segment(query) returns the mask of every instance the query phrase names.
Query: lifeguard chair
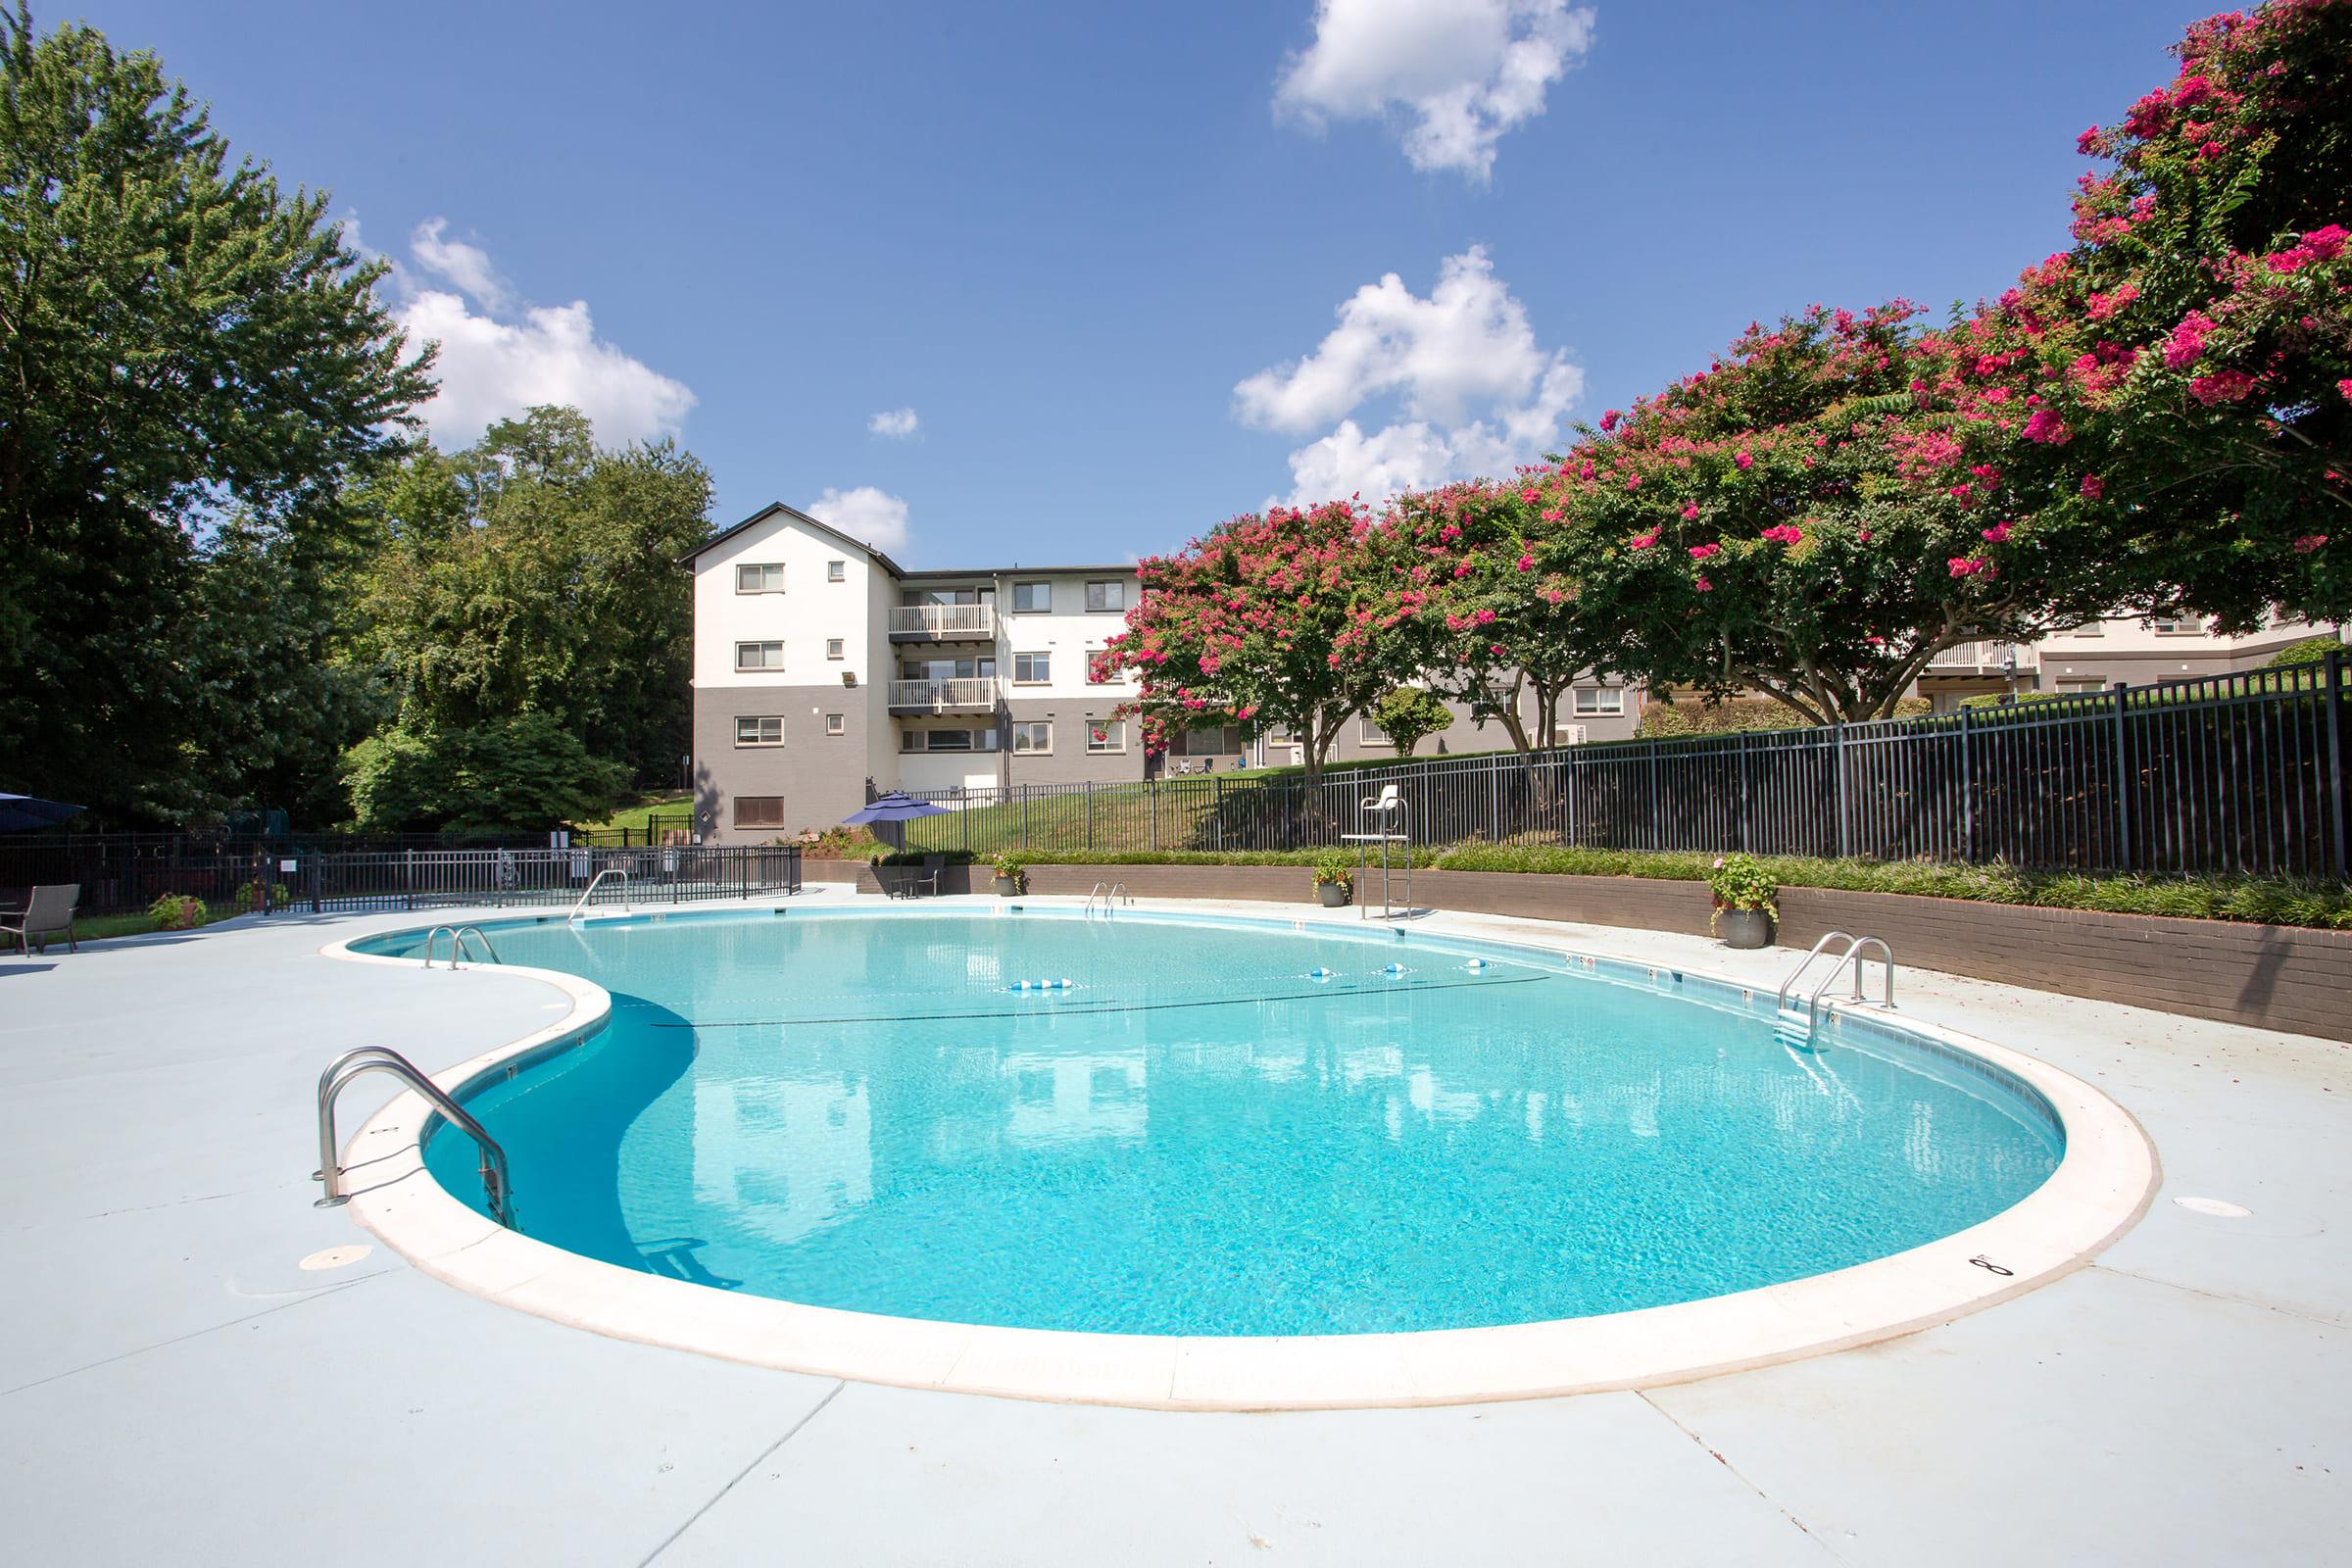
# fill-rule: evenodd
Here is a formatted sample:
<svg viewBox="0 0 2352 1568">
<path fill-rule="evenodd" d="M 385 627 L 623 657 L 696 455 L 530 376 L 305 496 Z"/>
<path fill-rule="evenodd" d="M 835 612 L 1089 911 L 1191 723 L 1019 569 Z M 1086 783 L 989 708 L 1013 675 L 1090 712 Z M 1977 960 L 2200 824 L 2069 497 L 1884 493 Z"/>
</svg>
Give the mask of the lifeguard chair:
<svg viewBox="0 0 2352 1568">
<path fill-rule="evenodd" d="M 1382 892 L 1381 906 L 1383 919 L 1411 914 L 1413 855 L 1407 807 L 1398 784 L 1385 783 L 1377 796 L 1359 800 L 1359 831 L 1341 835 L 1343 841 L 1357 844 L 1359 858 L 1358 898 L 1359 919 L 1370 919 L 1371 904 L 1362 891 L 1368 887 L 1374 846 L 1378 846 Z M 1403 902 L 1400 907 L 1396 901 L 1394 876 L 1400 870 L 1402 877 Z"/>
</svg>

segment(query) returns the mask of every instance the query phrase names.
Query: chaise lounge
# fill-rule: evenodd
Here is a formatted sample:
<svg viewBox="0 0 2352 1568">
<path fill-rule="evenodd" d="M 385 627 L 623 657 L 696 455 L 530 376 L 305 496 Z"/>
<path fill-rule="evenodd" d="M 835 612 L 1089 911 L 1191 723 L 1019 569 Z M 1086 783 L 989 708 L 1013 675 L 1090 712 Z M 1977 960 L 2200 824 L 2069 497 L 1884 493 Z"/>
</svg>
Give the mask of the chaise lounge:
<svg viewBox="0 0 2352 1568">
<path fill-rule="evenodd" d="M 74 922 L 80 887 L 76 885 L 38 885 L 31 889 L 27 905 L 23 911 L 0 911 L 0 937 L 11 938 L 22 953 L 30 956 L 32 939 L 62 933 L 68 937 L 69 952 L 78 952 Z"/>
</svg>

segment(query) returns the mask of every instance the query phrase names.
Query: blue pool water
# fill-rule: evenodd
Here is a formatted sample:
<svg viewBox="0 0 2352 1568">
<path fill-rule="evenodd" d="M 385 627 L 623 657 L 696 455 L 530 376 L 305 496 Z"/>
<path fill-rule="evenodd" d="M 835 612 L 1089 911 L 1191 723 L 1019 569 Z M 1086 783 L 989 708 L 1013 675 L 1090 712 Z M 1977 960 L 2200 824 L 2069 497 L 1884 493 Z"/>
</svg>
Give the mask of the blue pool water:
<svg viewBox="0 0 2352 1568">
<path fill-rule="evenodd" d="M 2005 1209 L 2045 1180 L 2063 1152 L 2055 1118 L 2022 1083 L 1855 1029 L 1816 1052 L 1790 1051 L 1744 1009 L 1615 981 L 1550 955 L 1356 932 L 1120 915 L 1109 922 L 998 907 L 986 913 L 804 911 L 565 926 L 561 920 L 491 927 L 502 959 L 570 971 L 609 988 L 616 1010 L 601 1034 L 479 1091 L 467 1102 L 509 1152 L 522 1226 L 535 1239 L 624 1266 L 783 1299 L 892 1315 L 1039 1328 L 1160 1334 L 1262 1335 L 1394 1331 L 1520 1323 L 1658 1305 L 1813 1275 L 1928 1243 Z M 469 1145 L 444 1130 L 428 1143 L 428 1166 L 453 1195 L 481 1204 Z M 414 935 L 370 945 L 414 954 Z"/>
</svg>

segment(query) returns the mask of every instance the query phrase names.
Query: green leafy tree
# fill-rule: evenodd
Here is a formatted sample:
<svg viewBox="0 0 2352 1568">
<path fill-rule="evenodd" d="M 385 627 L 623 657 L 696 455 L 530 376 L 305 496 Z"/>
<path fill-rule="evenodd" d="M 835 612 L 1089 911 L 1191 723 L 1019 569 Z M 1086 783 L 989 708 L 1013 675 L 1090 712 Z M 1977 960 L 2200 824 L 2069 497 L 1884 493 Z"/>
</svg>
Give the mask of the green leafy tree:
<svg viewBox="0 0 2352 1568">
<path fill-rule="evenodd" d="M 1408 685 L 1396 688 L 1374 706 L 1371 714 L 1382 731 L 1390 737 L 1399 757 L 1410 757 L 1422 740 L 1448 727 L 1454 716 L 1442 698 L 1425 687 Z"/>
<path fill-rule="evenodd" d="M 74 800 L 115 817 L 178 817 L 197 805 L 182 762 L 203 722 L 256 693 L 220 690 L 198 704 L 178 662 L 199 639 L 201 542 L 231 510 L 300 528 L 351 470 L 394 440 L 410 407 L 430 393 L 427 355 L 413 355 L 373 292 L 383 264 L 363 262 L 346 247 L 324 192 L 287 191 L 252 160 L 235 161 L 201 110 L 150 54 L 117 52 L 97 30 L 74 24 L 39 36 L 23 0 L 0 18 L 0 545 L 10 561 L 0 587 L 0 747 L 14 786 Z"/>
<path fill-rule="evenodd" d="M 621 765 L 590 755 L 577 736 L 551 714 L 529 713 L 466 727 L 393 728 L 360 742 L 346 756 L 344 769 L 358 826 L 367 830 L 447 829 L 465 832 L 537 832 L 564 822 L 600 816 L 624 781 Z"/>
</svg>

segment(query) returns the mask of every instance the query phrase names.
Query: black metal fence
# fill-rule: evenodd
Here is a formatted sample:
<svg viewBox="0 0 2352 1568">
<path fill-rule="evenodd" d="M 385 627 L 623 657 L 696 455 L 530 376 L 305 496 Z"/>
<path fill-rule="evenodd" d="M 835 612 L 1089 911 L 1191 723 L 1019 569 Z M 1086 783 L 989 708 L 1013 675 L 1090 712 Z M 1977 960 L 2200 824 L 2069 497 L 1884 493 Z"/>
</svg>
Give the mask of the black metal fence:
<svg viewBox="0 0 2352 1568">
<path fill-rule="evenodd" d="M 127 835 L 90 835 L 0 851 L 0 891 L 60 882 L 81 885 L 80 907 L 90 914 L 143 909 L 165 892 L 202 898 L 216 917 L 244 910 L 316 912 L 424 908 L 458 905 L 522 906 L 574 903 L 607 871 L 620 872 L 596 889 L 596 904 L 662 904 L 800 891 L 802 862 L 799 846 L 610 848 L 606 847 L 321 850 L 305 845 L 212 845 L 161 836 L 149 844 Z"/>
<path fill-rule="evenodd" d="M 2316 663 L 2126 687 L 1938 715 L 1784 731 L 1592 744 L 1521 755 L 1442 759 L 1327 773 L 1312 786 L 1298 774 L 1180 777 L 1138 784 L 1049 785 L 941 792 L 927 797 L 950 810 L 906 825 L 907 849 L 1002 853 L 1299 850 L 1336 845 L 1364 821 L 1364 803 L 1395 784 L 1416 844 L 1539 843 L 1611 849 L 1992 862 L 2033 870 L 2345 877 L 2352 729 L 2342 653 Z"/>
</svg>

